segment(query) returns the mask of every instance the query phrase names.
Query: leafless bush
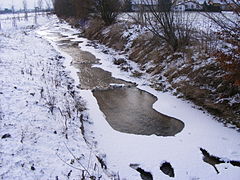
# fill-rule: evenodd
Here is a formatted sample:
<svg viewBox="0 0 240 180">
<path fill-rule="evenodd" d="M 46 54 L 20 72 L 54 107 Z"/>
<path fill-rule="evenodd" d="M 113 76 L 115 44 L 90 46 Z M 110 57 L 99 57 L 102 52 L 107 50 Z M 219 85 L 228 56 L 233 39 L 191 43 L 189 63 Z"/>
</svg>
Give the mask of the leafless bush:
<svg viewBox="0 0 240 180">
<path fill-rule="evenodd" d="M 51 7 L 53 7 L 54 0 L 45 0 L 45 4 L 47 9 L 45 9 L 49 12 L 51 9 Z"/>
<path fill-rule="evenodd" d="M 99 12 L 101 17 L 107 26 L 113 24 L 115 22 L 118 15 L 120 11 L 121 7 L 121 2 L 118 0 L 97 0 L 96 3 L 97 9 Z"/>
<path fill-rule="evenodd" d="M 232 14 L 234 16 L 229 16 L 230 13 L 223 12 L 215 13 L 211 13 L 207 12 L 203 14 L 212 21 L 223 30 L 231 34 L 237 29 L 240 29 L 240 1 L 232 0 L 222 0 L 225 4 L 225 5 Z"/>
<path fill-rule="evenodd" d="M 232 81 L 234 85 L 239 86 L 240 86 L 240 70 L 239 72 L 240 66 L 240 1 L 230 0 L 224 0 L 225 4 L 231 9 L 228 10 L 231 10 L 232 14 L 230 15 L 223 12 L 215 14 L 213 13 L 206 13 L 205 15 L 211 20 L 220 28 L 220 32 L 217 33 L 218 39 L 224 46 L 225 47 L 222 46 L 213 53 L 214 56 L 218 62 L 220 62 L 222 68 L 226 73 L 226 79 Z"/>
<path fill-rule="evenodd" d="M 34 16 L 34 24 L 38 24 L 38 20 L 36 19 L 38 19 L 38 15 L 36 10 L 35 9 Z"/>
<path fill-rule="evenodd" d="M 12 25 L 13 27 L 17 27 L 17 22 L 16 21 L 15 10 L 14 5 L 12 5 L 12 14 L 13 12 L 12 19 Z"/>
<path fill-rule="evenodd" d="M 27 6 L 27 1 L 25 0 L 23 0 L 23 4 L 24 16 L 25 20 L 28 21 L 28 17 Z"/>
<path fill-rule="evenodd" d="M 90 14 L 92 11 L 93 13 L 94 1 L 92 0 L 73 0 L 73 4 L 75 12 L 75 15 L 74 16 L 83 20 L 86 20 Z"/>
<path fill-rule="evenodd" d="M 148 12 L 144 13 L 144 15 L 146 26 L 150 31 L 160 39 L 165 41 L 171 47 L 173 51 L 175 51 L 180 48 L 189 44 L 191 36 L 192 30 L 192 22 L 187 14 L 183 12 L 179 12 L 171 11 L 172 4 L 162 2 L 163 1 L 165 2 L 165 0 L 159 0 L 156 4 L 156 1 L 152 0 L 144 0 L 145 6 L 148 7 Z"/>
<path fill-rule="evenodd" d="M 132 8 L 132 0 L 123 0 L 123 9 L 121 9 L 125 12 L 132 12 L 133 11 Z"/>
<path fill-rule="evenodd" d="M 52 94 L 50 93 L 49 89 L 47 89 L 45 90 L 46 96 L 46 105 L 49 109 L 52 114 L 53 114 L 54 107 L 55 109 L 56 107 L 56 97 Z"/>
<path fill-rule="evenodd" d="M 93 166 L 91 166 L 91 160 L 93 156 L 92 150 L 91 148 L 90 153 L 87 166 L 84 165 L 80 160 L 80 158 L 75 155 L 67 145 L 68 144 L 64 143 L 66 148 L 70 154 L 73 158 L 70 163 L 68 163 L 61 158 L 60 155 L 57 154 L 57 155 L 59 158 L 61 160 L 66 164 L 71 167 L 75 169 L 79 170 L 83 173 L 82 174 L 81 180 L 88 180 L 86 179 L 93 180 L 100 180 L 102 176 L 101 175 L 99 172 L 100 167 L 99 169 L 97 162 L 96 164 L 95 162 Z M 76 167 L 72 165 L 72 162 L 76 161 L 80 167 Z M 97 156 L 96 157 L 97 159 Z"/>
</svg>

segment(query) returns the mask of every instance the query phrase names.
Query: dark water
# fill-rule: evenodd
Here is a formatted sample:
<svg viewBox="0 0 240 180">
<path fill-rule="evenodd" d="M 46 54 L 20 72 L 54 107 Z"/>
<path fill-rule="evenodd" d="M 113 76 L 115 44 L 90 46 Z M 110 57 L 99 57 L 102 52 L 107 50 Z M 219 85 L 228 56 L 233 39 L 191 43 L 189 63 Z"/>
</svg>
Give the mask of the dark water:
<svg viewBox="0 0 240 180">
<path fill-rule="evenodd" d="M 123 80 L 112 77 L 111 73 L 103 70 L 103 69 L 95 67 L 92 66 L 100 63 L 99 62 L 99 61 L 95 56 L 88 52 L 79 50 L 79 47 L 70 46 L 70 47 L 66 46 L 62 46 L 61 49 L 71 55 L 74 60 L 73 65 L 81 71 L 78 73 L 80 81 L 81 87 L 81 89 L 88 89 L 103 88 L 107 88 L 112 84 L 123 84 L 129 86 L 134 86 L 134 84 L 129 82 L 123 81 Z"/>
<path fill-rule="evenodd" d="M 134 134 L 149 135 L 155 134 L 161 136 L 172 136 L 179 132 L 183 129 L 184 125 L 182 121 L 176 119 L 162 114 L 156 111 L 152 107 L 153 103 L 156 102 L 157 98 L 146 92 L 135 88 L 116 88 L 118 89 L 104 90 L 98 90 L 93 92 L 93 94 L 97 100 L 101 110 L 106 116 L 108 122 L 111 126 L 114 129 L 121 132 Z"/>
<path fill-rule="evenodd" d="M 184 127 L 184 123 L 179 120 L 162 114 L 156 111 L 152 107 L 153 103 L 156 102 L 157 98 L 150 94 L 135 87 L 134 83 L 127 82 L 120 79 L 113 78 L 110 72 L 105 71 L 101 68 L 93 67 L 93 65 L 98 64 L 99 60 L 89 52 L 83 51 L 78 47 L 78 43 L 72 42 L 64 36 L 59 37 L 59 34 L 55 34 L 56 39 L 59 38 L 56 42 L 61 50 L 69 54 L 73 59 L 73 65 L 80 70 L 79 75 L 81 89 L 86 89 L 93 90 L 93 96 L 97 99 L 100 109 L 105 115 L 108 122 L 113 129 L 125 133 L 144 135 L 150 135 L 155 134 L 159 136 L 172 136 L 180 132 Z M 109 88 L 111 84 L 123 84 L 129 87 L 119 88 Z M 54 33 L 50 35 L 54 38 Z"/>
</svg>

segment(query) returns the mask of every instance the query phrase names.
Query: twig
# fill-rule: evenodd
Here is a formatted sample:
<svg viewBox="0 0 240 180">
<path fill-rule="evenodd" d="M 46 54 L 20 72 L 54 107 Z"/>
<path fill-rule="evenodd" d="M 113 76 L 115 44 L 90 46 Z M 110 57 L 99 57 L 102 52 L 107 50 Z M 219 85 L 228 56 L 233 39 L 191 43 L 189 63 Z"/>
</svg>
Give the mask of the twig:
<svg viewBox="0 0 240 180">
<path fill-rule="evenodd" d="M 73 166 L 70 164 L 66 162 L 56 153 L 56 154 L 60 160 L 66 164 L 67 165 L 75 169 L 79 170 L 84 171 L 84 170 Z"/>
</svg>

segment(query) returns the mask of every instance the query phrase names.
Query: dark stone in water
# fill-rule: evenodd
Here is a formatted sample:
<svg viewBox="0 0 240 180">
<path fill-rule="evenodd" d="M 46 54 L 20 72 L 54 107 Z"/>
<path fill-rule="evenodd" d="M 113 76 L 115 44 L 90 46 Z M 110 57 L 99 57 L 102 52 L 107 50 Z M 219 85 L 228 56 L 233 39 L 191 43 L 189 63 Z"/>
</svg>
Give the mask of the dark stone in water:
<svg viewBox="0 0 240 180">
<path fill-rule="evenodd" d="M 162 114 L 153 109 L 152 105 L 156 102 L 157 98 L 150 94 L 144 91 L 138 89 L 134 87 L 130 88 L 123 87 L 125 88 L 108 89 L 102 90 L 97 90 L 93 91 L 93 94 L 97 100 L 101 110 L 105 115 L 108 122 L 111 126 L 114 129 L 121 132 L 133 134 L 150 135 L 154 134 L 160 136 L 172 136 L 176 134 L 181 131 L 184 127 L 184 123 L 177 119 Z"/>
<path fill-rule="evenodd" d="M 175 177 L 174 170 L 170 163 L 169 162 L 165 162 L 161 165 L 160 169 L 162 172 L 170 177 Z"/>
</svg>

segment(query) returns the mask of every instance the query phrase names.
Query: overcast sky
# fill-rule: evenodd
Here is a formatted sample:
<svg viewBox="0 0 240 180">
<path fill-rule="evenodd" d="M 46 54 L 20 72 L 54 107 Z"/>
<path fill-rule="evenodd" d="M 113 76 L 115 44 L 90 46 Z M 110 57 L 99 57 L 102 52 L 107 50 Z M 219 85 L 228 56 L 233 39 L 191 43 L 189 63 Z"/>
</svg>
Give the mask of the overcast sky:
<svg viewBox="0 0 240 180">
<path fill-rule="evenodd" d="M 0 0 L 0 8 L 2 9 L 7 8 L 11 8 L 11 7 L 13 4 L 16 10 L 19 9 L 23 9 L 23 0 Z M 27 2 L 27 7 L 30 9 L 34 8 L 34 4 L 36 6 L 38 6 L 38 0 L 26 0 Z M 45 2 L 48 1 L 46 2 L 51 2 L 51 0 L 42 0 L 45 7 Z"/>
</svg>

